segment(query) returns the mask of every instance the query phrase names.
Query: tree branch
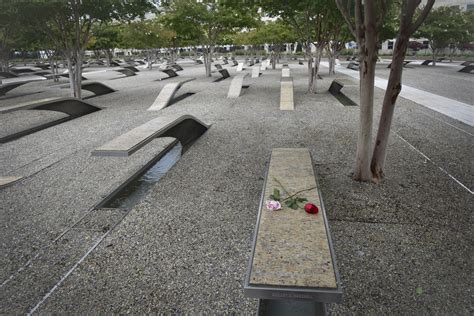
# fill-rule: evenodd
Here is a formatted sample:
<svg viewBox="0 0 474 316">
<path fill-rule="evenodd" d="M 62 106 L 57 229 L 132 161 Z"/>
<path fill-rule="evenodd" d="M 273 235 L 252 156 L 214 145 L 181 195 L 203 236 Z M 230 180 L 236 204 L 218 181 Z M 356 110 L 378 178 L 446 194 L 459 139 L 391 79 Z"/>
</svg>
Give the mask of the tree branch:
<svg viewBox="0 0 474 316">
<path fill-rule="evenodd" d="M 348 26 L 350 31 L 353 35 L 356 39 L 357 38 L 356 27 L 355 23 L 352 20 L 352 18 L 348 10 L 343 4 L 343 0 L 336 0 L 336 4 L 338 8 L 346 22 Z"/>
<path fill-rule="evenodd" d="M 420 15 L 417 19 L 412 25 L 409 31 L 411 31 L 409 33 L 410 35 L 414 33 L 421 25 L 424 21 L 425 20 L 434 4 L 435 0 L 428 0 L 427 3 L 423 9 L 422 13 Z"/>
</svg>

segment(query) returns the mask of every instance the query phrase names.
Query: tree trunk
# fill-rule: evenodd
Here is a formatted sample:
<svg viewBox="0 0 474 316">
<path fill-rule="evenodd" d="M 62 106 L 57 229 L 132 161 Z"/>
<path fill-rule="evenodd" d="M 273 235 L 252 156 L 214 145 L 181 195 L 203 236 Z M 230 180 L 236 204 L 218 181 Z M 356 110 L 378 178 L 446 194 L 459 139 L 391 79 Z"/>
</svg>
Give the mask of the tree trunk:
<svg viewBox="0 0 474 316">
<path fill-rule="evenodd" d="M 204 62 L 206 74 L 207 77 L 211 77 L 212 76 L 211 71 L 212 61 L 211 63 L 213 48 L 210 46 L 205 45 L 207 46 L 203 47 L 203 52 Z"/>
<path fill-rule="evenodd" d="M 397 39 L 396 46 L 393 55 L 390 73 L 386 91 L 383 102 L 382 112 L 381 113 L 378 130 L 371 163 L 371 170 L 373 179 L 376 183 L 383 179 L 384 175 L 383 171 L 391 125 L 395 107 L 395 104 L 402 87 L 401 83 L 404 60 L 406 55 L 406 51 L 408 46 L 409 37 Z"/>
<path fill-rule="evenodd" d="M 151 50 L 147 49 L 146 51 L 147 57 L 147 68 L 148 70 L 152 70 L 153 60 L 152 62 L 151 54 Z"/>
<path fill-rule="evenodd" d="M 377 59 L 377 40 L 374 26 L 370 27 L 371 22 L 367 22 L 368 26 L 364 36 L 361 40 L 359 59 L 360 69 L 360 120 L 355 167 L 353 179 L 359 181 L 372 181 L 372 176 L 370 168 L 370 158 L 372 135 L 373 109 L 374 99 L 374 87 L 375 67 Z"/>
<path fill-rule="evenodd" d="M 82 97 L 82 68 L 83 56 L 83 52 L 79 51 L 75 53 L 77 54 L 77 55 L 75 67 L 75 97 L 81 99 Z"/>
<path fill-rule="evenodd" d="M 75 91 L 74 77 L 73 62 L 70 56 L 66 56 L 66 59 L 68 71 L 68 75 L 70 87 L 70 95 L 71 97 L 75 97 Z"/>
<path fill-rule="evenodd" d="M 307 44 L 305 50 L 305 56 L 308 57 L 307 65 L 308 73 L 308 89 L 307 93 L 315 93 L 316 87 L 316 76 L 315 69 L 313 66 L 313 57 L 311 53 L 311 48 L 310 44 Z"/>
<path fill-rule="evenodd" d="M 107 63 L 107 67 L 110 67 L 113 55 L 112 57 L 112 50 L 110 49 L 105 49 L 105 53 L 107 58 L 106 57 Z"/>
</svg>

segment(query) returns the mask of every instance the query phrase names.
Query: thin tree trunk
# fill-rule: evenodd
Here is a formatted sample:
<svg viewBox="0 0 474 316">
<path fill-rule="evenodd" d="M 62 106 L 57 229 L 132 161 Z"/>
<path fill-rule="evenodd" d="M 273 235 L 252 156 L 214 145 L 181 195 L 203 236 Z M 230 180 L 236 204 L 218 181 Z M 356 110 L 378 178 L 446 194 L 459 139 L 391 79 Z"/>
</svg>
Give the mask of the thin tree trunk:
<svg viewBox="0 0 474 316">
<path fill-rule="evenodd" d="M 204 62 L 206 74 L 207 77 L 211 77 L 212 76 L 211 72 L 211 68 L 212 62 L 211 63 L 213 48 L 210 46 L 205 45 L 207 46 L 203 48 L 203 52 Z"/>
<path fill-rule="evenodd" d="M 70 95 L 71 97 L 75 97 L 74 78 L 74 72 L 72 63 L 74 63 L 69 55 L 65 57 L 67 58 L 66 59 L 68 71 L 68 75 L 70 87 Z"/>
<path fill-rule="evenodd" d="M 82 97 L 82 66 L 83 56 L 81 51 L 76 52 L 77 55 L 75 69 L 75 97 L 81 99 Z"/>
<path fill-rule="evenodd" d="M 387 87 L 383 102 L 382 110 L 375 144 L 371 164 L 371 170 L 374 181 L 378 182 L 383 179 L 384 175 L 383 171 L 387 150 L 389 135 L 395 107 L 395 104 L 402 87 L 401 82 L 402 78 L 403 66 L 404 61 L 408 44 L 408 38 L 401 38 L 397 40 L 392 60 L 390 73 Z"/>
<path fill-rule="evenodd" d="M 370 168 L 370 156 L 372 133 L 374 85 L 374 81 L 376 58 L 374 55 L 368 54 L 367 56 L 363 56 L 360 65 L 360 122 L 356 158 L 356 164 L 353 179 L 360 181 L 370 181 L 372 180 Z"/>
<path fill-rule="evenodd" d="M 307 64 L 308 74 L 308 93 L 314 93 L 316 88 L 316 79 L 315 69 L 313 66 L 313 57 L 311 53 L 311 48 L 310 44 L 307 44 L 305 50 L 305 54 L 308 58 Z"/>
</svg>

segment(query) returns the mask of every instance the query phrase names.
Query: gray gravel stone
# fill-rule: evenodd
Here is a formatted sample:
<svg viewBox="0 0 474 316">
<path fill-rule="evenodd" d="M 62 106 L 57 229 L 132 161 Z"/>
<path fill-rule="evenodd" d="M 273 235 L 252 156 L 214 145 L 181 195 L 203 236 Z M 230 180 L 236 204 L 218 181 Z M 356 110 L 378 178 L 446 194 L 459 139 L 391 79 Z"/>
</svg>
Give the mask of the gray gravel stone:
<svg viewBox="0 0 474 316">
<path fill-rule="evenodd" d="M 279 82 L 281 70 L 268 69 L 258 78 L 248 78 L 249 88 L 237 99 L 226 99 L 230 79 L 214 83 L 203 75 L 204 66 L 186 64 L 178 79 L 193 77 L 199 78 L 184 86 L 181 91 L 197 93 L 157 113 L 146 111 L 166 83 L 175 79 L 158 82 L 159 70 L 143 71 L 132 77 L 103 81 L 119 92 L 89 100 L 105 109 L 0 146 L 1 172 L 6 175 L 19 174 L 28 178 L 0 191 L 2 256 L 0 264 L 2 280 L 18 269 L 42 247 L 49 244 L 65 230 L 88 213 L 90 208 L 156 154 L 152 142 L 128 158 L 90 157 L 90 151 L 109 140 L 161 114 L 188 113 L 214 124 L 182 157 L 178 162 L 153 188 L 143 201 L 132 210 L 39 308 L 40 313 L 256 313 L 256 300 L 245 298 L 242 289 L 263 182 L 264 172 L 272 147 L 310 147 L 326 207 L 344 289 L 343 303 L 331 307 L 333 314 L 468 314 L 473 307 L 470 286 L 472 242 L 472 195 L 440 170 L 438 165 L 472 189 L 472 160 L 474 128 L 445 117 L 403 98 L 398 101 L 386 166 L 387 179 L 380 185 L 355 182 L 350 178 L 357 141 L 358 107 L 343 107 L 327 90 L 333 78 L 347 80 L 343 92 L 358 103 L 358 83 L 342 75 L 328 76 L 318 82 L 318 95 L 306 94 L 306 66 L 290 63 L 295 89 L 295 112 L 279 111 Z M 26 313 L 65 270 L 53 270 L 37 290 L 18 304 L 0 303 L 0 311 L 11 313 Z M 105 213 L 81 222 L 81 229 L 95 233 L 110 222 Z M 432 164 L 399 138 L 397 133 L 431 158 Z M 376 118 L 379 113 L 384 91 L 376 89 Z M 5 292 L 13 297 L 21 297 L 24 286 Z M 114 223 L 120 216 L 114 212 L 109 218 Z M 228 67 L 233 77 L 236 67 Z"/>
</svg>

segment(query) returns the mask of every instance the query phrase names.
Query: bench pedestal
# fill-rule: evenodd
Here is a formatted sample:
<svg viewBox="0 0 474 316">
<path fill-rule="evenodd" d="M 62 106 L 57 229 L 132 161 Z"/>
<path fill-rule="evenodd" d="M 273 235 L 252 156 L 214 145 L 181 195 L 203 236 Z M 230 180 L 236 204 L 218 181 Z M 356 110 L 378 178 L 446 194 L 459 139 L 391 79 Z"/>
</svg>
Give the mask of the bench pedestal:
<svg viewBox="0 0 474 316">
<path fill-rule="evenodd" d="M 259 303 L 257 315 L 260 316 L 270 316 L 268 315 L 277 316 L 295 315 L 302 316 L 317 315 L 319 316 L 324 315 L 328 315 L 324 304 L 319 302 L 309 301 L 272 300 L 260 299 Z"/>
</svg>

